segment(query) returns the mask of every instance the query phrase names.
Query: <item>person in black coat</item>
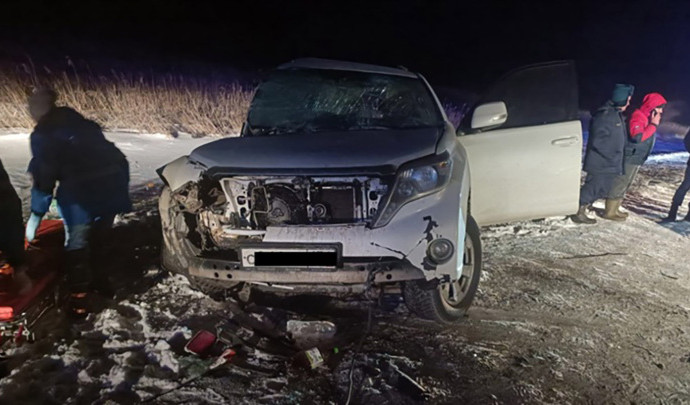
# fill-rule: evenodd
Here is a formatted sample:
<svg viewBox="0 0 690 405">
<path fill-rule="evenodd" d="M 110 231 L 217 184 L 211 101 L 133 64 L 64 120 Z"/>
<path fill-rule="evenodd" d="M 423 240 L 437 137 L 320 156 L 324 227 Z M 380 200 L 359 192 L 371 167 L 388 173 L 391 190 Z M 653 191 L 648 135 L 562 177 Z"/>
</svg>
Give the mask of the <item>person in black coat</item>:
<svg viewBox="0 0 690 405">
<path fill-rule="evenodd" d="M 0 251 L 4 256 L 7 262 L 14 270 L 14 278 L 17 283 L 16 287 L 20 293 L 26 292 L 31 288 L 31 283 L 26 272 L 26 260 L 24 246 L 24 230 L 21 201 L 10 181 L 9 176 L 0 159 Z"/>
<path fill-rule="evenodd" d="M 690 157 L 687 163 L 683 180 L 674 194 L 671 207 L 668 215 L 663 221 L 675 221 L 678 213 L 678 209 L 682 204 L 688 191 L 690 191 Z M 690 152 L 690 132 L 684 138 L 685 149 Z M 685 221 L 690 221 L 690 204 L 688 212 L 684 218 Z"/>
<path fill-rule="evenodd" d="M 57 200 L 57 206 L 65 224 L 66 238 L 67 279 L 75 308 L 81 310 L 79 302 L 85 302 L 86 293 L 92 289 L 111 296 L 107 275 L 99 272 L 101 257 L 106 243 L 104 239 L 112 226 L 116 214 L 132 210 L 129 195 L 129 166 L 126 158 L 117 147 L 106 139 L 99 125 L 87 119 L 71 108 L 56 106 L 57 93 L 47 88 L 39 88 L 29 97 L 29 112 L 37 123 L 30 137 L 32 156 L 28 171 L 34 177 L 31 193 L 31 214 L 26 229 L 27 240 L 32 241 L 43 216 L 48 212 L 53 197 Z"/>
<path fill-rule="evenodd" d="M 587 173 L 585 181 L 581 188 L 578 214 L 571 217 L 574 222 L 591 224 L 597 221 L 587 216 L 586 211 L 590 205 L 598 199 L 607 197 L 615 178 L 623 173 L 624 167 L 623 161 L 625 144 L 627 137 L 627 128 L 622 114 L 629 105 L 635 87 L 627 84 L 615 84 L 611 99 L 607 102 L 594 113 L 591 120 L 583 168 Z M 619 219 L 610 212 L 611 208 L 608 200 L 604 217 L 608 219 Z"/>
</svg>

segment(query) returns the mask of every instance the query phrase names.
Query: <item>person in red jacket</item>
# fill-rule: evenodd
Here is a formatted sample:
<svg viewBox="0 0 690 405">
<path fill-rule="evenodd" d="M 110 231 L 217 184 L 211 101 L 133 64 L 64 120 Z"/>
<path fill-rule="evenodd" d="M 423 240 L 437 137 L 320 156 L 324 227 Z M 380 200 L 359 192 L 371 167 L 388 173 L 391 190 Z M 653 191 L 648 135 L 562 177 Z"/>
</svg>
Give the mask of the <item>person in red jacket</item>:
<svg viewBox="0 0 690 405">
<path fill-rule="evenodd" d="M 642 105 L 634 111 L 629 121 L 629 133 L 624 152 L 624 173 L 616 178 L 607 198 L 615 204 L 614 214 L 623 219 L 627 218 L 627 213 L 619 211 L 620 206 L 627 191 L 634 179 L 641 165 L 645 163 L 654 146 L 656 132 L 667 100 L 659 93 L 649 93 L 643 99 Z"/>
</svg>

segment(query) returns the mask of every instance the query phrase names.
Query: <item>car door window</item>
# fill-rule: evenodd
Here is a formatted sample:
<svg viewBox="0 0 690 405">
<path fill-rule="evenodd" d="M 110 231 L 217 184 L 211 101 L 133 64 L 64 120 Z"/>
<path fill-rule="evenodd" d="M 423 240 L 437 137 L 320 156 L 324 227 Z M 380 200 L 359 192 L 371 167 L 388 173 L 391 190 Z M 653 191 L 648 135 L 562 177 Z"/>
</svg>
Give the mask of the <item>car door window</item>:
<svg viewBox="0 0 690 405">
<path fill-rule="evenodd" d="M 503 101 L 507 107 L 508 116 L 507 121 L 497 128 L 504 129 L 578 120 L 578 97 L 576 73 L 574 65 L 571 61 L 558 61 L 524 67 L 513 71 L 504 76 L 487 90 L 476 105 L 480 105 L 489 102 Z M 471 122 L 472 114 L 468 113 L 463 119 L 460 126 L 460 134 L 469 134 L 481 131 L 471 129 Z"/>
</svg>

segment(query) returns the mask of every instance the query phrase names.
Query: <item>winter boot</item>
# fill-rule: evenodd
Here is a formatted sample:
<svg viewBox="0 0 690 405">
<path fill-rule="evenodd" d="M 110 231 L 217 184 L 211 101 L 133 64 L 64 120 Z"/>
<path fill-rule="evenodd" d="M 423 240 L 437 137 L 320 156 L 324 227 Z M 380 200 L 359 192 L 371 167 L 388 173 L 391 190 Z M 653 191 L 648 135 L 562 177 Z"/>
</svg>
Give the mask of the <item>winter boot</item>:
<svg viewBox="0 0 690 405">
<path fill-rule="evenodd" d="M 115 292 L 112 287 L 107 278 L 102 276 L 96 276 L 91 284 L 91 289 L 98 294 L 105 298 L 115 298 Z"/>
<path fill-rule="evenodd" d="M 578 210 L 577 214 L 573 215 L 570 216 L 571 220 L 576 223 L 583 224 L 593 224 L 597 221 L 593 218 L 591 218 L 586 215 L 587 205 L 581 205 Z"/>
<path fill-rule="evenodd" d="M 86 318 L 90 312 L 89 297 L 86 292 L 72 292 L 68 298 L 67 307 L 67 315 L 76 320 L 80 320 Z"/>
<path fill-rule="evenodd" d="M 668 217 L 663 218 L 661 222 L 671 222 L 676 221 L 679 207 L 678 205 L 672 203 L 671 207 L 667 216 Z"/>
<path fill-rule="evenodd" d="M 690 221 L 690 203 L 688 207 L 688 212 L 684 218 L 683 220 L 686 221 Z"/>
<path fill-rule="evenodd" d="M 623 199 L 615 199 L 617 200 L 612 200 L 614 201 L 616 205 L 616 209 L 615 211 L 616 215 L 620 217 L 625 219 L 629 216 L 628 212 L 625 212 L 620 210 L 622 203 Z"/>
<path fill-rule="evenodd" d="M 620 205 L 621 200 L 606 199 L 605 204 L 605 209 L 604 213 L 603 218 L 616 221 L 623 221 L 627 218 L 622 216 L 617 215 L 617 211 Z"/>
<path fill-rule="evenodd" d="M 91 268 L 89 264 L 90 253 L 88 249 L 81 249 L 66 251 L 66 267 L 67 283 L 71 292 L 67 305 L 68 314 L 78 319 L 87 317 L 89 311 L 88 304 L 88 297 L 87 293 L 90 289 L 90 285 L 92 280 L 91 273 Z"/>
</svg>

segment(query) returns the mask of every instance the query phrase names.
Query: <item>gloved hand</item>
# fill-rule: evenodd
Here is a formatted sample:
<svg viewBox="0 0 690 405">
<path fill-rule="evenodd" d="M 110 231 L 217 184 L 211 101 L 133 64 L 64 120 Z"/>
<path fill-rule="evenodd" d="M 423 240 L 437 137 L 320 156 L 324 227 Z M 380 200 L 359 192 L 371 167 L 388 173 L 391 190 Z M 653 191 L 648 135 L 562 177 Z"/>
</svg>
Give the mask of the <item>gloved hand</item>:
<svg viewBox="0 0 690 405">
<path fill-rule="evenodd" d="M 30 242 L 35 239 L 36 232 L 42 220 L 42 216 L 38 215 L 39 214 L 32 213 L 27 223 L 26 228 L 26 233 L 25 233 L 27 241 Z"/>
</svg>

